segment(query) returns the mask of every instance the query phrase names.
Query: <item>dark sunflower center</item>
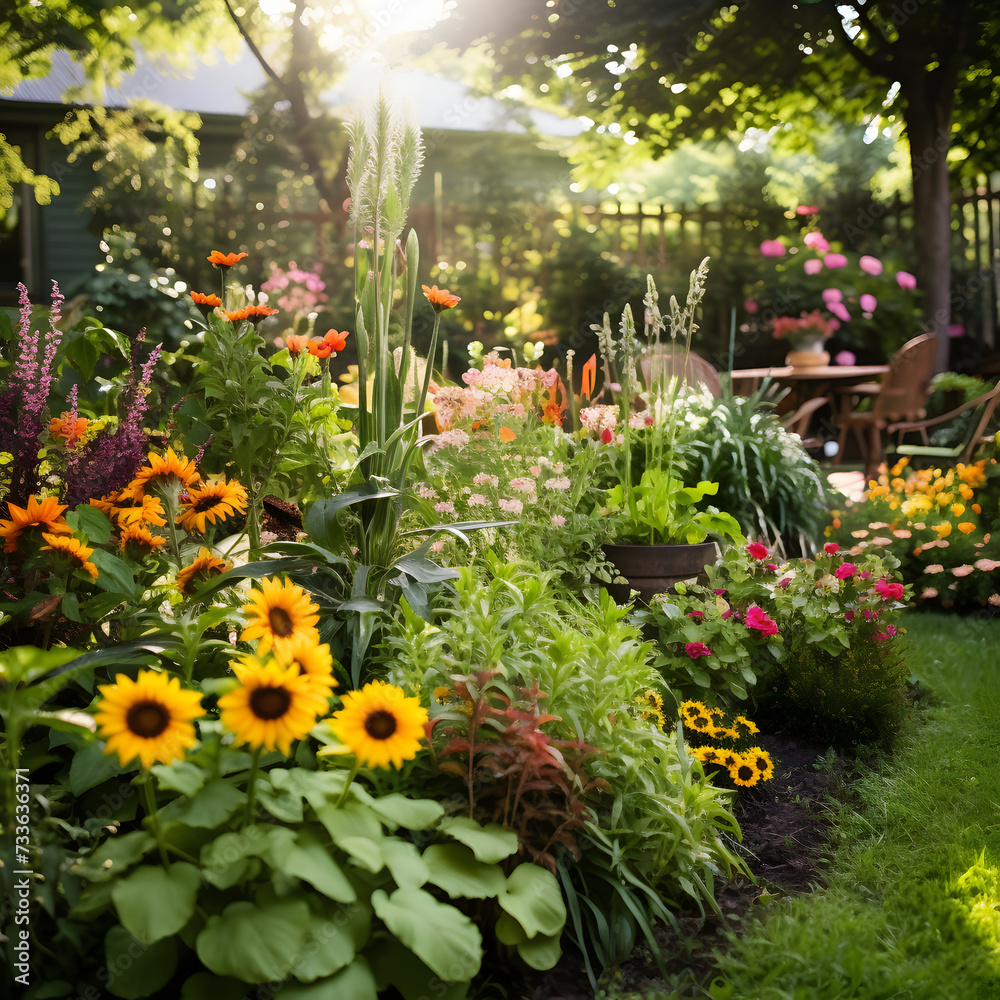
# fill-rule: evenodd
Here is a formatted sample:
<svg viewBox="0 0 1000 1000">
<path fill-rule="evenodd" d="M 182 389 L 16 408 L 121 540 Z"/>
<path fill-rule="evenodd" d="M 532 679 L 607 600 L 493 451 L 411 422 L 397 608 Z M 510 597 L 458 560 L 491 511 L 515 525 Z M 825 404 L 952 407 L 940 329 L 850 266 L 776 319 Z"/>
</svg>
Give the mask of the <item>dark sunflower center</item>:
<svg viewBox="0 0 1000 1000">
<path fill-rule="evenodd" d="M 202 512 L 210 510 L 221 502 L 220 498 L 211 494 L 210 496 L 199 498 L 193 506 L 194 512 Z"/>
<path fill-rule="evenodd" d="M 293 633 L 293 625 L 291 617 L 285 609 L 276 606 L 269 611 L 269 622 L 271 629 L 275 635 L 282 637 L 287 637 Z"/>
<path fill-rule="evenodd" d="M 282 717 L 288 710 L 291 704 L 291 695 L 285 688 L 261 687 L 254 690 L 249 701 L 251 710 L 259 719 L 267 721 Z"/>
<path fill-rule="evenodd" d="M 750 781 L 754 774 L 754 770 L 750 767 L 746 765 L 741 765 L 738 769 L 738 777 L 743 781 Z"/>
<path fill-rule="evenodd" d="M 128 711 L 126 717 L 126 724 L 130 732 L 139 737 L 150 739 L 159 736 L 168 726 L 170 722 L 170 715 L 166 708 L 157 702 L 151 701 L 143 701 L 135 704 Z"/>
<path fill-rule="evenodd" d="M 387 740 L 394 734 L 397 728 L 397 720 L 391 712 L 383 710 L 378 710 L 368 715 L 363 726 L 370 737 L 377 740 Z"/>
<path fill-rule="evenodd" d="M 706 728 L 709 724 L 709 720 L 700 716 L 696 716 L 691 719 L 691 724 L 693 728 L 700 729 Z"/>
</svg>

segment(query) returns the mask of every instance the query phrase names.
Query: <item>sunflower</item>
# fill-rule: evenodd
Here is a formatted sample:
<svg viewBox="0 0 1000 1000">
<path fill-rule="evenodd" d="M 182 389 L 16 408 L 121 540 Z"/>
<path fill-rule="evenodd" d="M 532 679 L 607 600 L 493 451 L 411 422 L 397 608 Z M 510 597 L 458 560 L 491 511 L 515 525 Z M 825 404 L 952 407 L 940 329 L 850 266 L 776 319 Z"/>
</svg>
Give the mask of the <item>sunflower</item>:
<svg viewBox="0 0 1000 1000">
<path fill-rule="evenodd" d="M 182 689 L 178 679 L 156 671 L 140 670 L 135 681 L 124 674 L 118 674 L 112 685 L 98 685 L 103 696 L 94 719 L 100 727 L 100 735 L 106 739 L 105 754 L 117 752 L 123 768 L 137 757 L 147 771 L 156 760 L 168 765 L 172 760 L 184 757 L 184 751 L 194 745 L 197 739 L 193 721 L 204 715 L 199 692 Z"/>
<path fill-rule="evenodd" d="M 96 565 L 88 561 L 88 557 L 93 554 L 94 549 L 86 546 L 78 539 L 72 535 L 68 537 L 43 531 L 42 538 L 50 544 L 42 546 L 42 550 L 47 550 L 60 552 L 67 556 L 71 561 L 75 562 L 95 580 L 98 576 L 98 570 Z"/>
<path fill-rule="evenodd" d="M 120 539 L 120 546 L 123 551 L 130 544 L 150 552 L 166 543 L 166 538 L 151 533 L 148 528 L 141 524 L 127 526 L 121 530 Z"/>
<path fill-rule="evenodd" d="M 17 540 L 24 531 L 32 527 L 43 527 L 49 532 L 54 534 L 71 533 L 72 529 L 66 523 L 62 515 L 69 506 L 59 504 L 54 497 L 46 497 L 40 501 L 31 495 L 24 509 L 8 501 L 9 519 L 0 519 L 0 536 L 5 538 L 4 551 L 9 553 L 17 550 L 18 545 Z"/>
<path fill-rule="evenodd" d="M 299 635 L 274 650 L 275 657 L 283 666 L 296 666 L 300 674 L 309 678 L 326 697 L 339 683 L 333 675 L 333 658 L 328 644 L 319 645 L 307 635 Z"/>
<path fill-rule="evenodd" d="M 165 526 L 167 522 L 162 502 L 158 497 L 142 493 L 137 497 L 113 494 L 99 500 L 93 499 L 89 503 L 101 510 L 112 520 L 116 520 L 120 528 L 132 527 Z"/>
<path fill-rule="evenodd" d="M 312 602 L 303 587 L 277 577 L 261 579 L 261 590 L 251 590 L 251 602 L 241 609 L 249 615 L 248 623 L 240 638 L 247 641 L 258 638 L 257 653 L 267 653 L 273 647 L 282 651 L 296 638 L 304 635 L 317 643 L 319 635 L 315 626 L 319 619 L 319 606 Z"/>
<path fill-rule="evenodd" d="M 738 755 L 736 761 L 729 768 L 731 777 L 736 786 L 751 787 L 757 784 L 761 776 L 754 763 L 754 758 L 747 755 Z"/>
<path fill-rule="evenodd" d="M 406 696 L 402 689 L 381 681 L 372 681 L 359 690 L 344 694 L 342 701 L 343 706 L 329 721 L 330 730 L 355 754 L 359 765 L 386 768 L 390 763 L 399 769 L 404 761 L 413 758 L 419 750 L 428 714 L 417 698 Z"/>
<path fill-rule="evenodd" d="M 130 497 L 137 500 L 141 498 L 146 490 L 159 485 L 165 485 L 171 480 L 187 488 L 201 480 L 193 461 L 176 455 L 171 446 L 163 457 L 153 452 L 148 453 L 148 465 L 142 467 L 130 484 L 121 491 L 121 497 Z"/>
<path fill-rule="evenodd" d="M 182 568 L 177 574 L 175 585 L 184 596 L 191 596 L 195 591 L 199 584 L 215 576 L 220 575 L 230 568 L 230 564 L 214 556 L 208 548 L 201 546 L 194 562 Z"/>
<path fill-rule="evenodd" d="M 177 519 L 185 531 L 205 533 L 207 523 L 221 522 L 237 512 L 244 513 L 247 505 L 247 494 L 245 488 L 237 482 L 226 482 L 223 478 L 190 487 L 187 491 L 187 498 L 182 505 L 182 512 Z"/>
<path fill-rule="evenodd" d="M 690 754 L 704 764 L 713 764 L 719 762 L 717 758 L 718 752 L 716 748 L 708 746 L 696 748 L 690 750 Z"/>
<path fill-rule="evenodd" d="M 234 669 L 241 682 L 239 688 L 219 698 L 222 725 L 234 734 L 239 742 L 248 744 L 252 748 L 280 749 L 286 756 L 290 753 L 291 743 L 308 735 L 318 716 L 327 709 L 327 699 L 310 677 L 299 673 L 297 666 L 285 666 L 272 659 L 260 664 L 254 662 L 255 658 L 248 657 L 234 663 Z"/>
<path fill-rule="evenodd" d="M 681 703 L 679 707 L 679 715 L 686 723 L 691 717 L 699 715 L 707 717 L 711 715 L 710 711 L 706 705 L 700 701 L 686 700 Z"/>
<path fill-rule="evenodd" d="M 773 775 L 773 763 L 768 752 L 757 746 L 753 746 L 744 753 L 744 758 L 752 762 L 754 767 L 758 771 L 761 781 L 767 781 L 771 779 Z"/>
<path fill-rule="evenodd" d="M 735 723 L 739 726 L 743 727 L 751 734 L 755 734 L 759 732 L 758 726 L 752 721 L 742 715 L 737 715 L 735 718 Z"/>
</svg>

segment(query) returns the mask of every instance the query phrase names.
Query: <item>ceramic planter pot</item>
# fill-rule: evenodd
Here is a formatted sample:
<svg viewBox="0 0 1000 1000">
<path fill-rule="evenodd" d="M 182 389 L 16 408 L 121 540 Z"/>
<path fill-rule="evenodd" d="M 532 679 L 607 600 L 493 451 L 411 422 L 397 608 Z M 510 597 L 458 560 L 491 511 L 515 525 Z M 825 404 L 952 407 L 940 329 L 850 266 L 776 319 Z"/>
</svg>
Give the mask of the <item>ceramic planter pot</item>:
<svg viewBox="0 0 1000 1000">
<path fill-rule="evenodd" d="M 673 591 L 674 585 L 680 582 L 689 583 L 694 582 L 707 565 L 713 564 L 718 557 L 717 543 L 712 541 L 703 543 L 663 545 L 610 543 L 601 546 L 606 556 L 629 584 L 604 584 L 617 603 L 625 603 L 629 598 L 630 590 L 639 591 L 639 601 L 648 604 L 654 594 Z"/>
</svg>

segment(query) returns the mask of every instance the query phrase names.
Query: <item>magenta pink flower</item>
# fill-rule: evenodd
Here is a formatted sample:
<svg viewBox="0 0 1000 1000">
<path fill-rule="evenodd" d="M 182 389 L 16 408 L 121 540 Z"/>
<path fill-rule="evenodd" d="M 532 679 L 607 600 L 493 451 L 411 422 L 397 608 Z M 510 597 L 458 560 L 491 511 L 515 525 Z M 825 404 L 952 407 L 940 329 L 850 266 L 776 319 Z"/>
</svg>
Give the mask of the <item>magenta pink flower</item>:
<svg viewBox="0 0 1000 1000">
<path fill-rule="evenodd" d="M 805 260 L 803 267 L 804 270 L 807 275 L 817 275 L 822 269 L 823 265 L 822 260 L 815 258 Z"/>
<path fill-rule="evenodd" d="M 824 545 L 824 552 L 829 555 L 835 554 L 839 551 L 839 547 L 838 543 L 833 542 L 829 542 Z"/>
<path fill-rule="evenodd" d="M 796 207 L 796 214 L 805 216 L 815 214 L 819 212 L 819 207 L 814 205 L 801 205 Z"/>
<path fill-rule="evenodd" d="M 759 306 L 757 302 L 752 299 L 747 299 L 744 303 L 744 308 L 747 313 L 754 314 L 759 311 Z"/>
<path fill-rule="evenodd" d="M 835 253 L 829 253 L 824 259 L 825 267 L 832 269 L 839 269 L 847 266 L 848 262 L 847 258 L 843 254 Z"/>
<path fill-rule="evenodd" d="M 884 600 L 899 600 L 903 598 L 904 588 L 901 583 L 892 582 L 884 578 L 876 582 L 874 589 L 882 596 Z"/>
<path fill-rule="evenodd" d="M 843 294 L 838 288 L 827 288 L 822 291 L 821 296 L 824 302 L 829 305 L 833 302 L 840 302 L 843 298 Z"/>
<path fill-rule="evenodd" d="M 883 265 L 881 261 L 874 257 L 867 255 L 863 255 L 859 261 L 859 266 L 861 270 L 870 275 L 876 276 L 882 273 L 883 269 Z"/>
<path fill-rule="evenodd" d="M 904 290 L 912 290 L 916 288 L 917 282 L 915 276 L 908 272 L 904 271 L 899 271 L 896 275 L 897 284 Z"/>
<path fill-rule="evenodd" d="M 870 313 L 876 309 L 878 302 L 877 297 L 868 293 L 860 295 L 859 302 L 863 311 Z"/>
<path fill-rule="evenodd" d="M 700 621 L 704 618 L 704 613 L 699 610 L 691 610 L 686 615 Z"/>
<path fill-rule="evenodd" d="M 786 251 L 784 244 L 779 240 L 765 240 L 760 245 L 760 253 L 766 257 L 779 257 L 784 255 Z"/>
<path fill-rule="evenodd" d="M 844 350 L 837 353 L 833 359 L 835 364 L 839 366 L 853 366 L 856 361 L 856 355 L 849 351 Z"/>
<path fill-rule="evenodd" d="M 855 611 L 852 609 L 850 609 L 845 612 L 844 617 L 847 622 L 852 622 L 855 616 Z"/>
<path fill-rule="evenodd" d="M 880 615 L 880 611 L 876 609 L 863 609 L 863 616 L 866 620 L 870 621 L 878 619 Z"/>
<path fill-rule="evenodd" d="M 838 579 L 845 580 L 852 578 L 857 571 L 858 567 L 852 563 L 846 562 L 838 566 L 834 572 L 834 576 Z"/>
<path fill-rule="evenodd" d="M 824 252 L 829 251 L 830 246 L 823 236 L 821 232 L 816 231 L 805 234 L 804 240 L 804 244 L 808 247 L 819 252 Z"/>
<path fill-rule="evenodd" d="M 765 636 L 777 635 L 778 631 L 778 626 L 758 605 L 751 605 L 746 612 L 744 620 L 746 627 L 755 629 L 761 632 Z"/>
<path fill-rule="evenodd" d="M 767 547 L 760 543 L 749 543 L 747 546 L 747 551 L 750 556 L 757 560 L 762 560 L 768 557 L 770 553 Z"/>
<path fill-rule="evenodd" d="M 828 308 L 836 317 L 844 322 L 850 321 L 851 317 L 849 312 L 842 302 L 835 302 L 829 303 Z"/>
<path fill-rule="evenodd" d="M 692 642 L 685 645 L 685 651 L 690 658 L 695 659 L 699 657 L 711 655 L 711 651 L 707 645 L 701 642 Z"/>
</svg>

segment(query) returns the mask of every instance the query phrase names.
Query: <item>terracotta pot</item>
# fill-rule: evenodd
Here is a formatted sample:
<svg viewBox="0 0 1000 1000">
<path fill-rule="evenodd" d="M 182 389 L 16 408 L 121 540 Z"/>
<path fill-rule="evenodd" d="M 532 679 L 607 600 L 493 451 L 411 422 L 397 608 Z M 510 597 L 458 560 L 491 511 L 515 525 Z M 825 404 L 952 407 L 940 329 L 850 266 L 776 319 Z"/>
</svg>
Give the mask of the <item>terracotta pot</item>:
<svg viewBox="0 0 1000 1000">
<path fill-rule="evenodd" d="M 785 360 L 788 366 L 797 368 L 822 366 L 829 364 L 830 356 L 828 352 L 823 349 L 826 340 L 821 336 L 817 335 L 797 341 L 788 353 Z"/>
<path fill-rule="evenodd" d="M 629 601 L 630 589 L 640 592 L 637 601 L 648 604 L 655 593 L 673 592 L 674 584 L 694 582 L 707 565 L 714 563 L 718 557 L 718 545 L 714 541 L 695 544 L 662 545 L 609 543 L 602 546 L 605 555 L 629 584 L 603 584 L 617 603 Z"/>
</svg>

